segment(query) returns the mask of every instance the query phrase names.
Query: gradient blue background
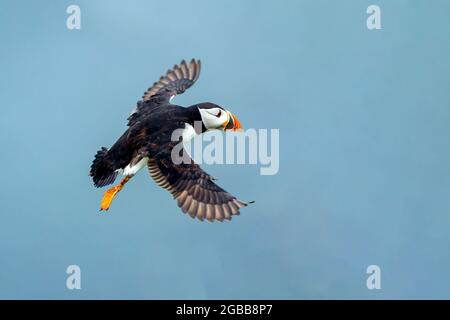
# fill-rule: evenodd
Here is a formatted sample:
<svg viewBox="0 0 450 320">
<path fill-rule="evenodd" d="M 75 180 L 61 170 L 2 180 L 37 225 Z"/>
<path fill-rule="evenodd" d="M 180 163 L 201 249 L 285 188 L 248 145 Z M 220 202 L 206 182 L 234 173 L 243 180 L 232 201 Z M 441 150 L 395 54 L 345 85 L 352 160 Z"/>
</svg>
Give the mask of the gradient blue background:
<svg viewBox="0 0 450 320">
<path fill-rule="evenodd" d="M 334 298 L 450 298 L 450 89 L 449 1 L 255 1 L 1 1 L 0 5 L 0 84 L 1 102 L 0 135 L 2 178 L 0 189 L 0 298 L 207 298 L 285 298 L 289 299 Z M 104 191 L 94 188 L 87 174 L 94 154 L 99 147 L 111 145 L 126 127 L 126 117 L 145 89 L 173 64 L 192 57 L 201 58 L 204 66 L 199 82 L 175 102 L 186 105 L 209 100 L 229 107 L 247 128 L 280 128 L 280 172 L 274 176 L 260 176 L 258 166 L 211 166 L 206 169 L 218 178 L 221 186 L 242 198 L 257 201 L 230 223 L 202 223 L 183 215 L 167 192 L 157 187 L 143 170 L 118 197 L 107 215 L 98 214 L 98 205 Z M 382 31 L 369 31 L 366 27 L 366 6 L 375 3 L 382 9 Z M 74 263 L 82 269 L 82 290 L 67 291 L 65 268 Z M 82 30 L 69 31 L 66 27 L 66 7 L 72 3 L 81 6 Z M 382 290 L 366 289 L 366 266 L 377 263 L 382 268 Z"/>
</svg>

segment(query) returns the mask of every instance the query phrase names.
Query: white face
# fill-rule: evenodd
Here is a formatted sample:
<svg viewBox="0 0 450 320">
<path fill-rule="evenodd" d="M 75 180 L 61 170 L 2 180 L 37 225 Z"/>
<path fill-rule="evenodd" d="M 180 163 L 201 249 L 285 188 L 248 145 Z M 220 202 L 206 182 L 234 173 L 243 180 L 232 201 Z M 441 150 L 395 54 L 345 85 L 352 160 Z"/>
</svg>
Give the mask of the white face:
<svg viewBox="0 0 450 320">
<path fill-rule="evenodd" d="M 220 129 L 224 127 L 229 120 L 229 116 L 227 112 L 219 108 L 203 109 L 199 109 L 202 119 L 202 120 L 207 130 Z"/>
</svg>

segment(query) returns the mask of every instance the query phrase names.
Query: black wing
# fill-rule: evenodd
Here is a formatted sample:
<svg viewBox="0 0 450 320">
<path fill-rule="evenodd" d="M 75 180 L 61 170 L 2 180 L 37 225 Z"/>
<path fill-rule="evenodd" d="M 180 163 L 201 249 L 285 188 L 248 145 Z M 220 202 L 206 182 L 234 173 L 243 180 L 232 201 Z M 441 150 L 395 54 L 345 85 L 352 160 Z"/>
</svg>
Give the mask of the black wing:
<svg viewBox="0 0 450 320">
<path fill-rule="evenodd" d="M 160 77 L 160 80 L 156 82 L 144 93 L 142 101 L 139 101 L 131 113 L 128 119 L 128 125 L 131 126 L 139 120 L 143 113 L 150 112 L 156 108 L 170 103 L 170 99 L 176 95 L 182 94 L 184 92 L 194 84 L 200 75 L 201 65 L 200 60 L 192 59 L 189 64 L 183 59 L 180 64 L 167 71 L 166 75 Z"/>
<path fill-rule="evenodd" d="M 147 101 L 153 99 L 161 99 L 166 102 L 169 102 L 170 98 L 176 95 L 181 94 L 195 83 L 200 74 L 201 66 L 200 60 L 192 59 L 189 64 L 182 60 L 180 64 L 175 66 L 171 69 L 167 71 L 166 75 L 160 77 L 160 80 L 154 83 L 143 95 L 143 101 Z"/>
<path fill-rule="evenodd" d="M 148 164 L 150 174 L 157 184 L 169 191 L 177 201 L 178 205 L 184 213 L 188 213 L 192 218 L 205 219 L 212 221 L 216 220 L 223 221 L 224 219 L 231 220 L 232 216 L 240 214 L 239 210 L 249 204 L 239 200 L 213 182 L 213 178 L 199 167 L 187 154 L 184 148 L 185 158 L 189 160 L 177 165 L 172 162 L 171 155 L 172 148 L 179 142 L 171 142 L 161 147 L 162 151 L 156 154 L 155 157 L 150 158 Z"/>
</svg>

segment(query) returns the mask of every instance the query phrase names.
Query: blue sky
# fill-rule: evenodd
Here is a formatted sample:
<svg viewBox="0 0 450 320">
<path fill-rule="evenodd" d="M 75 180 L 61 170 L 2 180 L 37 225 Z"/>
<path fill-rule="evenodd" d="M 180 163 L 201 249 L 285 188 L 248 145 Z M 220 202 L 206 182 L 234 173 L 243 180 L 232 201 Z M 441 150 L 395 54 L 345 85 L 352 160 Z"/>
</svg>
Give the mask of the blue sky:
<svg viewBox="0 0 450 320">
<path fill-rule="evenodd" d="M 0 239 L 0 298 L 78 299 L 82 298 L 195 299 L 246 298 L 250 299 L 397 298 L 450 298 L 450 178 L 450 151 L 448 141 L 450 134 L 450 55 L 448 1 L 267 1 L 94 1 L 3 1 L 0 5 L 0 92 L 2 103 L 0 134 L 2 176 Z M 185 106 L 208 100 L 228 107 L 247 128 L 276 128 L 280 130 L 280 171 L 275 176 L 261 176 L 256 165 L 222 165 L 205 167 L 224 188 L 243 199 L 257 201 L 230 223 L 203 223 L 184 216 L 166 191 L 160 189 L 143 170 L 121 193 L 107 214 L 99 214 L 98 205 L 104 191 L 94 188 L 87 174 L 95 152 L 102 146 L 110 146 L 125 129 L 128 114 L 145 89 L 173 64 L 194 57 L 202 59 L 203 71 L 197 84 L 174 102 Z M 66 269 L 72 263 L 81 267 L 82 290 L 66 290 Z M 372 3 L 381 7 L 382 30 L 366 29 L 366 8 Z M 382 290 L 366 289 L 366 267 L 373 264 L 380 265 Z M 81 30 L 66 29 L 66 8 L 72 3 L 81 7 Z"/>
</svg>

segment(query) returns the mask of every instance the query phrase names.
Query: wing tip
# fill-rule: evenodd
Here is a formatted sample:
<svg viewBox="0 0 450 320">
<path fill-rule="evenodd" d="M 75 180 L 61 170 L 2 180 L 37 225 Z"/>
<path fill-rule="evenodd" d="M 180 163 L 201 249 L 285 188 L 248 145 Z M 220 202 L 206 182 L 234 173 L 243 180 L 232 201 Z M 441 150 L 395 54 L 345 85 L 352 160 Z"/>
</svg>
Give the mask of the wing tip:
<svg viewBox="0 0 450 320">
<path fill-rule="evenodd" d="M 145 91 L 142 98 L 145 101 L 156 95 L 165 87 L 171 82 L 184 79 L 189 80 L 192 82 L 183 88 L 178 94 L 183 92 L 197 81 L 200 75 L 201 67 L 201 60 L 199 59 L 192 58 L 188 64 L 185 59 L 182 59 L 180 63 L 173 66 L 173 68 L 167 70 L 165 74 L 160 77 L 159 81 L 155 82 L 152 86 Z"/>
</svg>

